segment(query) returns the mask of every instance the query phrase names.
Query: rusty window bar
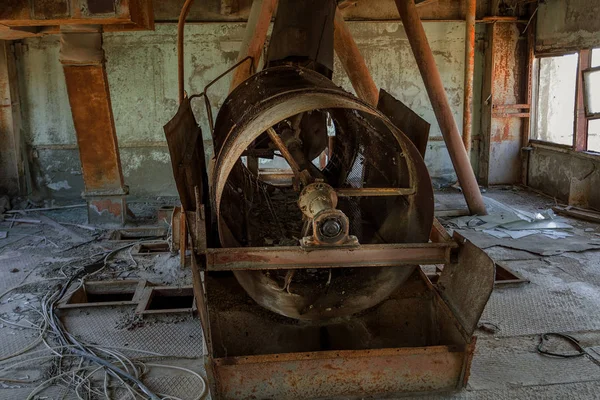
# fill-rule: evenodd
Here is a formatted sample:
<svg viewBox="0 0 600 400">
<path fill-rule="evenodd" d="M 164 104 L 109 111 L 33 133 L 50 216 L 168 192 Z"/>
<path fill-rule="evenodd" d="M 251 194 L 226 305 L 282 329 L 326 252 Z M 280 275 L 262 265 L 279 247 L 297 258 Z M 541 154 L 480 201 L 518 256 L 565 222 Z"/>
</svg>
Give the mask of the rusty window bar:
<svg viewBox="0 0 600 400">
<path fill-rule="evenodd" d="M 454 241 L 445 243 L 389 244 L 381 244 L 361 245 L 357 247 L 331 247 L 305 248 L 293 246 L 288 247 L 240 248 L 231 248 L 207 249 L 206 254 L 207 271 L 264 270 L 289 269 L 343 268 L 354 267 L 374 267 L 446 264 L 451 262 L 451 251 L 458 246 Z"/>
</svg>

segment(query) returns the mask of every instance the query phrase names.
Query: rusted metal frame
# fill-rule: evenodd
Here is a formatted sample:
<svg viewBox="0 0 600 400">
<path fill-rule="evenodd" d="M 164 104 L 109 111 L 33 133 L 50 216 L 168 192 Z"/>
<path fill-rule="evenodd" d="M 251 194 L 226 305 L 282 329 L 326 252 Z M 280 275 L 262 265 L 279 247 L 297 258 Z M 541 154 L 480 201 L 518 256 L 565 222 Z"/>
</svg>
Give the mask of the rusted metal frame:
<svg viewBox="0 0 600 400">
<path fill-rule="evenodd" d="M 475 58 L 475 31 L 476 9 L 476 0 L 466 0 L 465 33 L 465 62 L 463 112 L 463 142 L 467 154 L 470 158 L 472 143 L 473 117 L 473 102 L 474 80 Z"/>
<path fill-rule="evenodd" d="M 520 111 L 522 109 L 530 110 L 530 104 L 493 104 L 492 109 L 492 118 L 508 118 L 512 117 L 525 118 L 529 118 L 531 114 L 531 111 L 524 112 Z M 517 112 L 509 112 L 505 110 L 520 110 Z"/>
<path fill-rule="evenodd" d="M 493 107 L 493 109 L 530 109 L 530 104 L 494 104 Z"/>
<path fill-rule="evenodd" d="M 591 62 L 591 50 L 589 49 L 579 50 L 576 90 L 575 115 L 573 145 L 574 150 L 579 151 L 587 151 L 588 145 L 588 119 L 586 115 L 584 95 L 585 95 L 585 87 L 583 75 L 584 71 L 590 68 Z"/>
<path fill-rule="evenodd" d="M 492 116 L 494 118 L 529 118 L 531 113 L 527 112 L 525 113 L 493 113 Z"/>
<path fill-rule="evenodd" d="M 357 247 L 328 247 L 324 246 L 307 249 L 298 246 L 254 248 L 250 247 L 240 248 L 215 248 L 207 249 L 206 255 L 207 261 L 207 271 L 268 270 L 285 269 L 338 268 L 361 267 L 405 266 L 449 263 L 452 249 L 456 248 L 457 244 L 453 242 L 441 243 L 391 244 L 361 245 Z"/>
<path fill-rule="evenodd" d="M 339 188 L 335 190 L 337 195 L 341 197 L 353 197 L 370 196 L 374 197 L 389 196 L 405 196 L 412 195 L 416 192 L 414 188 Z"/>
<path fill-rule="evenodd" d="M 238 61 L 250 56 L 252 60 L 251 70 L 247 71 L 241 68 L 235 70 L 229 90 L 230 94 L 240 83 L 249 78 L 253 71 L 257 71 L 273 14 L 277 6 L 278 0 L 254 0 L 250 12 L 243 41 L 238 56 Z"/>
<path fill-rule="evenodd" d="M 206 271 L 206 258 L 204 254 L 197 254 L 192 251 L 191 261 L 192 277 L 194 296 L 199 316 L 202 326 L 207 347 L 209 351 L 207 356 L 212 357 L 212 336 L 210 326 L 209 310 L 207 304 L 206 290 L 201 271 Z"/>
<path fill-rule="evenodd" d="M 435 243 L 448 243 L 453 241 L 451 237 L 446 230 L 442 225 L 437 218 L 433 218 L 433 224 L 432 229 L 430 235 L 430 240 Z"/>
<path fill-rule="evenodd" d="M 177 45 L 178 67 L 178 102 L 180 103 L 183 101 L 185 93 L 184 86 L 184 32 L 185 20 L 189 12 L 191 6 L 194 0 L 186 0 L 183 6 L 178 20 L 177 35 Z"/>
<path fill-rule="evenodd" d="M 483 215 L 488 214 L 476 179 L 455 120 L 451 110 L 439 71 L 436 65 L 433 53 L 430 47 L 421 21 L 413 0 L 395 0 L 401 19 L 431 102 L 435 114 L 446 143 L 447 148 L 469 209 L 472 214 Z"/>
<path fill-rule="evenodd" d="M 376 86 L 366 64 L 365 60 L 352 36 L 339 8 L 336 11 L 334 22 L 334 45 L 335 51 L 345 71 L 348 76 L 355 91 L 358 97 L 373 106 L 377 106 L 379 95 L 379 91 Z"/>
</svg>

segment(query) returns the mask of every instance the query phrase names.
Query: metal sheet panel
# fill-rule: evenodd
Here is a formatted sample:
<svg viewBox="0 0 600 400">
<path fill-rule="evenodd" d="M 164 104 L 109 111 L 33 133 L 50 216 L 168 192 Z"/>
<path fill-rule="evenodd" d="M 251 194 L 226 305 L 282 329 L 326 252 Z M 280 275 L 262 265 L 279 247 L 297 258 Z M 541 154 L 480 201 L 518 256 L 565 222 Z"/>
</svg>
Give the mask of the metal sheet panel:
<svg viewBox="0 0 600 400">
<path fill-rule="evenodd" d="M 395 98 L 385 90 L 381 89 L 379 95 L 379 100 L 377 107 L 380 111 L 390 119 L 392 123 L 402 131 L 413 143 L 423 158 L 425 157 L 425 153 L 429 136 L 430 124 L 413 111 L 403 103 Z"/>
<path fill-rule="evenodd" d="M 301 399 L 340 396 L 360 397 L 387 394 L 447 390 L 453 390 L 462 386 L 463 365 L 467 357 L 473 350 L 472 345 L 462 349 L 450 346 L 433 346 L 417 348 L 397 348 L 373 350 L 313 352 L 215 359 L 215 375 L 217 379 L 217 398 L 224 399 Z"/>
<path fill-rule="evenodd" d="M 495 265 L 491 258 L 482 250 L 455 232 L 454 238 L 460 245 L 456 263 L 446 264 L 437 284 L 438 289 L 443 300 L 447 304 L 457 320 L 461 323 L 468 335 L 472 335 L 494 287 L 495 273 Z"/>
</svg>

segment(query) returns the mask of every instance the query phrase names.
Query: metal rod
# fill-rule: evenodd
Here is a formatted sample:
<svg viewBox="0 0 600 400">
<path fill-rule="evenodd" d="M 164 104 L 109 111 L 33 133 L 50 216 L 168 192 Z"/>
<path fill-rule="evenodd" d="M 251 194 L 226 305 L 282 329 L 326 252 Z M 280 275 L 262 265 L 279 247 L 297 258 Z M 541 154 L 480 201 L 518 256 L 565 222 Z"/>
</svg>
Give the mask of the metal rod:
<svg viewBox="0 0 600 400">
<path fill-rule="evenodd" d="M 211 133 L 211 135 L 214 139 L 214 127 L 212 111 L 212 107 L 207 92 L 210 87 L 226 75 L 246 61 L 250 59 L 251 63 L 250 69 L 252 65 L 253 58 L 250 56 L 246 56 L 231 67 L 222 73 L 206 85 L 202 94 L 192 96 L 190 99 L 196 97 L 204 96 L 205 104 L 209 126 Z"/>
<path fill-rule="evenodd" d="M 354 197 L 367 196 L 371 197 L 390 196 L 406 196 L 410 195 L 415 194 L 415 188 L 341 188 L 335 190 L 337 195 L 341 197 Z"/>
<path fill-rule="evenodd" d="M 481 215 L 487 214 L 485 205 L 459 131 L 451 110 L 439 71 L 437 67 L 422 24 L 413 0 L 395 0 L 401 19 L 427 91 L 435 114 L 443 136 L 466 201 L 471 213 Z"/>
<path fill-rule="evenodd" d="M 476 0 L 466 0 L 465 37 L 465 64 L 464 87 L 463 133 L 463 143 L 468 156 L 470 157 L 472 144 L 472 131 L 473 117 L 472 119 L 473 105 L 474 75 L 475 53 L 475 31 L 476 9 Z"/>
<path fill-rule="evenodd" d="M 358 97 L 371 105 L 376 106 L 378 102 L 379 95 L 379 91 L 372 78 L 365 61 L 358 48 L 338 7 L 336 11 L 334 22 L 334 47 L 344 69 L 347 74 Z"/>
<path fill-rule="evenodd" d="M 278 0 L 254 0 L 250 12 L 243 41 L 238 56 L 238 61 L 249 55 L 252 59 L 252 70 L 257 71 L 266 39 L 269 26 L 274 12 L 277 5 Z M 235 72 L 232 79 L 229 92 L 233 91 L 236 87 L 250 76 L 252 72 L 248 71 L 244 68 L 238 68 Z"/>
<path fill-rule="evenodd" d="M 272 141 L 280 152 L 289 165 L 296 178 L 300 180 L 300 167 L 291 154 L 283 141 L 272 127 L 267 129 L 267 133 Z"/>
<path fill-rule="evenodd" d="M 186 0 L 183 6 L 178 20 L 177 41 L 178 65 L 178 98 L 180 105 L 183 100 L 185 91 L 184 90 L 184 32 L 185 20 L 189 12 L 189 10 L 194 0 Z"/>
</svg>

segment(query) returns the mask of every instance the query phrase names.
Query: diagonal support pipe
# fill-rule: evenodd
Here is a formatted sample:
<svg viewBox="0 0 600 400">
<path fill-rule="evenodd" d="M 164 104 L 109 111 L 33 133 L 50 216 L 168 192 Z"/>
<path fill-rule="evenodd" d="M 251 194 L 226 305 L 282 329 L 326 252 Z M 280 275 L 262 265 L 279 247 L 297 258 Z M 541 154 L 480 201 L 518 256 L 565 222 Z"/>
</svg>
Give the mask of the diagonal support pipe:
<svg viewBox="0 0 600 400">
<path fill-rule="evenodd" d="M 395 0 L 405 31 L 413 52 L 444 139 L 466 201 L 471 214 L 483 215 L 488 214 L 482 196 L 455 120 L 452 114 L 445 90 L 421 21 L 414 0 Z"/>
</svg>

